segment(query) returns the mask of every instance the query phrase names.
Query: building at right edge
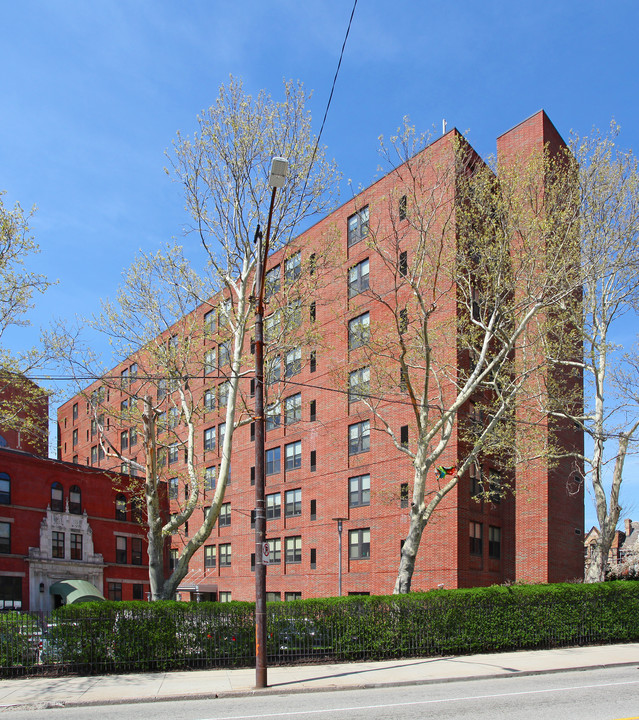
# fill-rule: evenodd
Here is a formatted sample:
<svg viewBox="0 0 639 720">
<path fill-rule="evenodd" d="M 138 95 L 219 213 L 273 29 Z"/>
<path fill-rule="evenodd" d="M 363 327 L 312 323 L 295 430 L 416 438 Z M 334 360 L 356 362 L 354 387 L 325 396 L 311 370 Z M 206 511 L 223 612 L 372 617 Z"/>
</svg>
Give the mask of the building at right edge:
<svg viewBox="0 0 639 720">
<path fill-rule="evenodd" d="M 273 341 L 267 351 L 271 363 L 266 436 L 266 511 L 271 560 L 267 574 L 268 600 L 337 595 L 340 539 L 343 594 L 385 594 L 393 592 L 402 546 L 408 531 L 415 468 L 397 445 L 415 446 L 415 417 L 397 361 L 398 346 L 383 339 L 415 331 L 406 276 L 418 276 L 425 257 L 431 267 L 455 262 L 459 230 L 455 219 L 456 148 L 462 137 L 453 129 L 422 151 L 432 170 L 429 181 L 411 176 L 410 162 L 399 166 L 268 258 L 269 295 L 265 331 L 273 335 L 286 311 L 295 321 L 298 345 L 285 338 Z M 583 487 L 579 467 L 570 458 L 552 465 L 543 453 L 513 469 L 507 483 L 515 492 L 491 492 L 490 484 L 500 478 L 496 462 L 481 458 L 444 498 L 424 531 L 412 581 L 412 590 L 480 586 L 512 581 L 551 582 L 583 578 Z M 220 518 L 207 542 L 194 555 L 178 593 L 181 599 L 254 600 L 254 551 L 255 465 L 251 336 L 243 348 L 245 373 L 239 387 L 246 422 L 234 431 L 231 475 Z M 225 431 L 225 395 L 228 376 L 228 335 L 215 312 L 229 303 L 228 291 L 193 312 L 201 333 L 189 385 L 200 406 L 196 455 L 201 484 L 202 509 L 188 523 L 196 528 L 211 499 L 221 455 L 220 441 Z M 95 430 L 95 411 L 88 399 L 102 387 L 98 380 L 58 409 L 59 456 L 62 460 L 120 471 L 125 458 L 144 459 L 133 415 L 101 423 L 122 459 L 103 454 Z M 149 379 L 159 375 L 139 354 L 128 358 L 111 371 L 112 377 L 127 377 L 127 384 L 104 392 L 113 408 L 129 407 L 149 393 L 169 422 L 158 439 L 168 459 L 162 471 L 174 513 L 189 491 L 181 448 L 186 439 L 170 384 L 155 392 Z M 460 298 L 454 287 L 442 287 L 440 277 L 433 285 L 433 339 L 441 375 L 432 374 L 432 397 L 447 402 L 467 358 L 459 347 Z M 545 148 L 558 153 L 565 143 L 542 110 L 497 139 L 498 166 Z M 576 428 L 551 427 L 543 415 L 544 398 L 519 412 L 543 434 L 551 435 L 566 455 L 583 450 L 583 437 Z M 413 222 L 409 186 L 418 197 L 431 197 L 437 210 L 431 224 L 432 246 L 417 247 L 431 237 Z M 458 421 L 440 462 L 443 469 L 456 467 L 463 452 L 464 438 Z M 364 394 L 383 411 L 384 425 L 361 398 Z M 172 555 L 180 552 L 185 534 L 171 537 Z M 472 397 L 458 415 L 462 418 L 474 417 Z M 565 378 L 565 385 L 579 398 L 578 379 Z M 383 238 L 384 253 L 373 250 L 372 238 Z"/>
</svg>

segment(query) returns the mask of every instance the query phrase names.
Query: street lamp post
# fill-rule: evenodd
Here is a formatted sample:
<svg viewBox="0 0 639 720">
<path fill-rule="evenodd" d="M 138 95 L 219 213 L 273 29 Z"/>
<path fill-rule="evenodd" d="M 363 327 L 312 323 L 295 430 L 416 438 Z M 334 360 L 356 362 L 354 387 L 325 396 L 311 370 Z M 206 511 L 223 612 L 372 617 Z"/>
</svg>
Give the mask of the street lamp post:
<svg viewBox="0 0 639 720">
<path fill-rule="evenodd" d="M 342 539 L 343 521 L 349 518 L 337 517 L 332 520 L 337 521 L 338 539 L 338 594 L 341 598 L 342 594 Z"/>
<path fill-rule="evenodd" d="M 275 200 L 276 190 L 284 185 L 288 166 L 288 162 L 285 158 L 273 157 L 269 179 L 269 185 L 272 189 L 265 240 L 262 244 L 262 234 L 258 226 L 255 237 L 257 241 L 255 335 L 255 573 L 255 593 L 256 597 L 255 614 L 256 648 L 256 688 L 267 688 L 266 641 L 267 637 L 266 618 L 266 566 L 263 552 L 266 532 L 265 499 L 265 428 L 264 405 L 264 353 L 263 330 L 265 267 L 269 249 L 271 224 Z"/>
</svg>

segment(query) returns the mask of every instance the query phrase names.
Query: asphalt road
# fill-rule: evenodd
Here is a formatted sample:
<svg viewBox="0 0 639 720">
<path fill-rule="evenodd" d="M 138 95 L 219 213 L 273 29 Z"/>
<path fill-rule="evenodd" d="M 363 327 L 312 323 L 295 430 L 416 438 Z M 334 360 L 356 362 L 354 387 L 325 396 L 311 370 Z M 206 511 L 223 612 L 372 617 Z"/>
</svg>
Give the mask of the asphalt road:
<svg viewBox="0 0 639 720">
<path fill-rule="evenodd" d="M 482 680 L 446 682 L 434 684 L 294 694 L 247 695 L 240 697 L 203 700 L 108 705 L 87 707 L 16 710 L 6 709 L 5 713 L 15 720 L 54 720 L 58 718 L 66 720 L 140 720 L 148 718 L 159 720 L 433 720 L 515 718 L 521 720 L 639 720 L 639 667 L 622 667 Z"/>
</svg>

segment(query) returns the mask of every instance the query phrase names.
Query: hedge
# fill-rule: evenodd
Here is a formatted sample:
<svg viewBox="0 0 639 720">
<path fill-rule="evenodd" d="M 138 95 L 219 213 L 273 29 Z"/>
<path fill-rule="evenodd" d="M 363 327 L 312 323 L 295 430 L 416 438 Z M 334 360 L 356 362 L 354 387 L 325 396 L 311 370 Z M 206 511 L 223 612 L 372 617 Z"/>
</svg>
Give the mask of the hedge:
<svg viewBox="0 0 639 720">
<path fill-rule="evenodd" d="M 410 657 L 488 652 L 639 640 L 639 582 L 618 581 L 594 584 L 519 585 L 435 591 L 397 596 L 357 596 L 267 603 L 268 664 Z M 34 615 L 22 614 L 24 627 L 17 621 L 18 613 L 0 614 L 0 669 L 2 673 L 47 671 L 92 673 L 163 670 L 188 668 L 250 666 L 254 664 L 254 605 L 250 603 L 189 603 L 165 602 L 109 602 L 72 605 L 57 609 L 34 633 Z M 35 654 L 26 638 L 42 637 L 40 650 Z"/>
</svg>

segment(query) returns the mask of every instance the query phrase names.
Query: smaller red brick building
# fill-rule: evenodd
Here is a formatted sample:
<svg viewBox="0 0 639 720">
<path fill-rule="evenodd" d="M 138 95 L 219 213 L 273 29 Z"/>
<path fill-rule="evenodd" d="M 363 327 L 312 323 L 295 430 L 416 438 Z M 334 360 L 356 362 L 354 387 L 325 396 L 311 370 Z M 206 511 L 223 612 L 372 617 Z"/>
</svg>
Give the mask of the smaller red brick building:
<svg viewBox="0 0 639 720">
<path fill-rule="evenodd" d="M 114 600 L 147 600 L 149 590 L 147 545 L 144 527 L 126 492 L 118 488 L 119 475 L 102 470 L 40 457 L 22 451 L 0 447 L 0 609 L 17 609 L 46 612 L 63 603 L 63 597 L 50 594 L 50 587 L 61 580 L 88 580 L 107 598 Z"/>
</svg>

